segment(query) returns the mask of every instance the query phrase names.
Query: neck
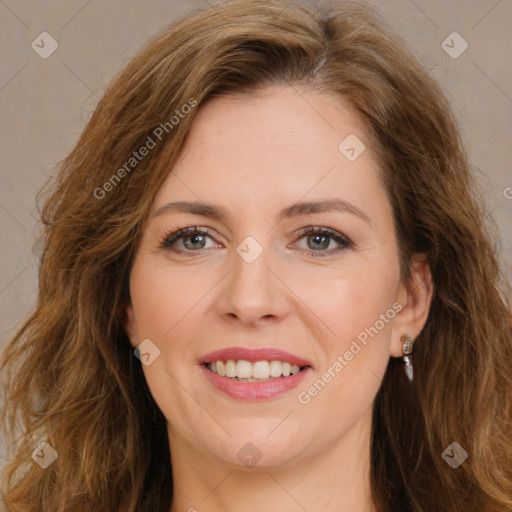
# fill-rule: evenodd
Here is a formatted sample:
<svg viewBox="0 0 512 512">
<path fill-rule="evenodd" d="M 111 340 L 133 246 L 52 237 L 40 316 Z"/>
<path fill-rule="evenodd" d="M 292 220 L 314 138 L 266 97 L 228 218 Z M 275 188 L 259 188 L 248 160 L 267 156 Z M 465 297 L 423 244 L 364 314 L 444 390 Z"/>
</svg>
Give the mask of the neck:
<svg viewBox="0 0 512 512">
<path fill-rule="evenodd" d="M 371 500 L 370 477 L 371 408 L 366 416 L 341 438 L 337 439 L 313 458 L 291 460 L 285 465 L 261 467 L 257 464 L 251 467 L 237 466 L 222 460 L 206 457 L 169 427 L 169 436 L 173 474 L 174 495 L 170 512 L 233 512 L 243 510 L 247 512 L 259 512 L 266 509 L 284 512 L 302 510 L 309 512 L 332 510 L 339 512 L 377 512 Z"/>
</svg>

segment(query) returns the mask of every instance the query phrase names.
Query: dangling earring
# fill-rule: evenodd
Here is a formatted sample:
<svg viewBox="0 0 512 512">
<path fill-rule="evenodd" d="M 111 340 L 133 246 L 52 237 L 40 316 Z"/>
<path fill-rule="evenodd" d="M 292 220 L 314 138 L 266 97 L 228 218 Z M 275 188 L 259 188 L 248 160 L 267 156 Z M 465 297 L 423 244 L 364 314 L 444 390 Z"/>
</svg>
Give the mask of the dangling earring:
<svg viewBox="0 0 512 512">
<path fill-rule="evenodd" d="M 409 333 L 405 333 L 401 335 L 401 340 L 403 344 L 402 348 L 404 355 L 402 359 L 405 366 L 405 372 L 408 379 L 412 382 L 413 380 L 413 366 L 410 354 L 412 354 L 413 346 L 413 341 Z"/>
</svg>

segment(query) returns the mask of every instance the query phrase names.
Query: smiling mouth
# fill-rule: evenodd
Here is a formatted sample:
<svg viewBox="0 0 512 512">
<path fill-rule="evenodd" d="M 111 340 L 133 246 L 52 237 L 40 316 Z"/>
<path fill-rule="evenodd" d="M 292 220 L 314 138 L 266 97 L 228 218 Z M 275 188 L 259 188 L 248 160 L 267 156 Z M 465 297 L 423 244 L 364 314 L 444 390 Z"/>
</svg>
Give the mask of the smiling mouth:
<svg viewBox="0 0 512 512">
<path fill-rule="evenodd" d="M 310 365 L 300 366 L 291 364 L 285 361 L 274 360 L 270 361 L 265 360 L 253 362 L 241 359 L 239 360 L 227 359 L 229 360 L 218 360 L 214 362 L 202 363 L 208 370 L 222 377 L 240 382 L 265 382 L 270 380 L 283 379 L 298 374 Z"/>
</svg>

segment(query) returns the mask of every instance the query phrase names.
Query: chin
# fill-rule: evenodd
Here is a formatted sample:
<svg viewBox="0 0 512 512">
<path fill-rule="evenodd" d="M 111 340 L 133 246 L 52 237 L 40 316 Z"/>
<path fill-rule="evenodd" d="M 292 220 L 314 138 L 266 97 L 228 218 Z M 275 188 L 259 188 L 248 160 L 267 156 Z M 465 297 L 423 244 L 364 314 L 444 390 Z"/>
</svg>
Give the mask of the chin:
<svg viewBox="0 0 512 512">
<path fill-rule="evenodd" d="M 299 456 L 305 452 L 311 443 L 292 435 L 288 430 L 280 433 L 274 432 L 269 435 L 272 429 L 267 429 L 264 434 L 246 429 L 237 435 L 233 432 L 234 437 L 228 439 L 222 446 L 218 445 L 204 448 L 216 459 L 220 460 L 233 469 L 250 471 L 283 468 L 294 464 Z M 272 428 L 276 427 L 275 421 Z"/>
</svg>

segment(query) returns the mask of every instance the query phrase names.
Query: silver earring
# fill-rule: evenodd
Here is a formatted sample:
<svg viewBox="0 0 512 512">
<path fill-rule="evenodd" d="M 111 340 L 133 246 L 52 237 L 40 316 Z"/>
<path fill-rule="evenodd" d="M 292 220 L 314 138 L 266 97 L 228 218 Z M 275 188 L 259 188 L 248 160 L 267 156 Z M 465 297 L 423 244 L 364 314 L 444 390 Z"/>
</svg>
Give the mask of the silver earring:
<svg viewBox="0 0 512 512">
<path fill-rule="evenodd" d="M 405 333 L 401 335 L 401 340 L 403 344 L 402 348 L 404 355 L 402 359 L 405 366 L 405 372 L 408 379 L 412 382 L 413 380 L 413 366 L 410 354 L 412 354 L 413 348 L 413 341 L 409 333 Z"/>
</svg>

